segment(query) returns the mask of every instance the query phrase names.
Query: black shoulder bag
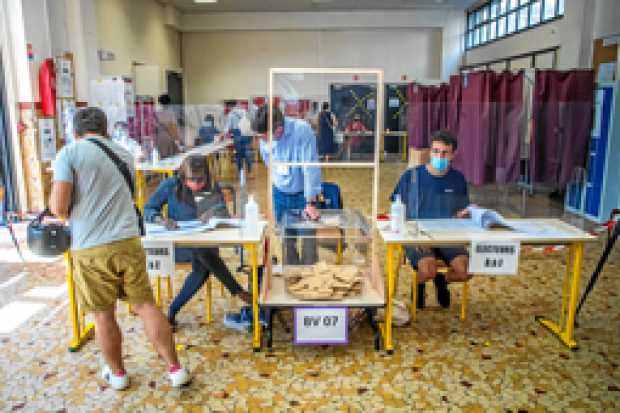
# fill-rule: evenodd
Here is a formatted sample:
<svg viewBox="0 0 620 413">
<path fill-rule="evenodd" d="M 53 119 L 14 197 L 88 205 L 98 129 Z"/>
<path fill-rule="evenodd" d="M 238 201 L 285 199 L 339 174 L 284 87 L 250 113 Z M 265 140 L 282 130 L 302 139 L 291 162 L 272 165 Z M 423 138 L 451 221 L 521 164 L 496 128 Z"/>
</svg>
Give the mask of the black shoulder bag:
<svg viewBox="0 0 620 413">
<path fill-rule="evenodd" d="M 145 229 L 144 224 L 143 217 L 138 207 L 133 200 L 134 199 L 135 189 L 133 181 L 132 181 L 130 172 L 126 164 L 109 148 L 104 144 L 93 138 L 89 138 L 88 141 L 98 146 L 112 161 L 116 166 L 120 172 L 123 176 L 130 190 L 132 200 L 134 207 L 138 220 L 139 231 L 141 236 L 145 236 Z"/>
</svg>

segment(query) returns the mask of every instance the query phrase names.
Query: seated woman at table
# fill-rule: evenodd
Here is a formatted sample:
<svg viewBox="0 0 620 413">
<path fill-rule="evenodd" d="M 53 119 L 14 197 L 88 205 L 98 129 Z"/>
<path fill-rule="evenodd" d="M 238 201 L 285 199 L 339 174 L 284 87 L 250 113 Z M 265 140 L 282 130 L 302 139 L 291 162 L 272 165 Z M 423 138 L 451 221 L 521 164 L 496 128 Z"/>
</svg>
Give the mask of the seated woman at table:
<svg viewBox="0 0 620 413">
<path fill-rule="evenodd" d="M 467 208 L 469 201 L 467 183 L 462 173 L 450 167 L 457 145 L 457 140 L 449 131 L 437 131 L 431 137 L 430 163 L 405 170 L 391 196 L 392 201 L 397 193 L 406 207 L 407 219 L 425 219 L 464 218 L 469 215 Z M 448 282 L 463 282 L 472 278 L 468 271 L 468 251 L 463 247 L 444 247 L 440 248 L 406 247 L 406 254 L 413 268 L 418 270 L 418 308 L 424 308 L 425 282 L 433 278 L 436 289 L 437 299 L 442 307 L 450 307 L 450 293 L 448 289 Z M 437 273 L 437 257 L 449 265 L 450 269 L 446 276 Z"/>
<path fill-rule="evenodd" d="M 146 222 L 161 223 L 171 230 L 177 228 L 176 221 L 186 221 L 199 219 L 206 223 L 213 216 L 227 217 L 228 213 L 222 193 L 217 183 L 213 188 L 209 188 L 210 177 L 207 163 L 205 157 L 194 155 L 186 158 L 183 162 L 179 176 L 166 179 L 159 186 L 149 199 L 144 208 Z M 235 279 L 219 255 L 219 248 L 176 248 L 175 253 L 176 262 L 192 262 L 192 270 L 185 280 L 181 290 L 170 305 L 168 316 L 169 321 L 174 327 L 176 314 L 194 295 L 203 285 L 211 273 L 221 281 L 231 294 L 237 296 L 246 303 L 251 303 L 251 294 L 244 290 Z M 210 192 L 212 207 L 198 217 L 195 195 L 202 192 Z M 165 204 L 169 207 L 167 217 L 162 216 L 162 209 Z"/>
</svg>

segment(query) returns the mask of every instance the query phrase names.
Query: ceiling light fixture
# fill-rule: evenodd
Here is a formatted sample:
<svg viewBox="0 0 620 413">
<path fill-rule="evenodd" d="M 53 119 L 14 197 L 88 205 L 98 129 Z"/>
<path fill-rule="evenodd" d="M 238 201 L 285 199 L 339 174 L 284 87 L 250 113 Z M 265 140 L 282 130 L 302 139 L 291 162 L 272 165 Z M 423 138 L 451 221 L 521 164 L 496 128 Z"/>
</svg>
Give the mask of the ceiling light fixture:
<svg viewBox="0 0 620 413">
<path fill-rule="evenodd" d="M 195 3 L 203 3 L 210 4 L 217 3 L 217 0 L 194 0 Z"/>
</svg>

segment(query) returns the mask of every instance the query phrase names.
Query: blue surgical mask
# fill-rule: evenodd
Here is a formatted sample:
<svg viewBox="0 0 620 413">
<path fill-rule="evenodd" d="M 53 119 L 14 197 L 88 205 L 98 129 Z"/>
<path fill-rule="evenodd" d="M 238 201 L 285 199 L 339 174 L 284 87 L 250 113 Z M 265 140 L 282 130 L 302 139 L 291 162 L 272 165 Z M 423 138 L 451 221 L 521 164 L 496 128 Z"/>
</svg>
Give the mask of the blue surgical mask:
<svg viewBox="0 0 620 413">
<path fill-rule="evenodd" d="M 443 172 L 447 170 L 449 166 L 449 160 L 446 158 L 432 156 L 431 159 L 431 166 L 436 170 L 440 172 Z"/>
<path fill-rule="evenodd" d="M 205 127 L 213 127 L 213 122 L 211 121 L 205 121 L 204 124 Z"/>
</svg>

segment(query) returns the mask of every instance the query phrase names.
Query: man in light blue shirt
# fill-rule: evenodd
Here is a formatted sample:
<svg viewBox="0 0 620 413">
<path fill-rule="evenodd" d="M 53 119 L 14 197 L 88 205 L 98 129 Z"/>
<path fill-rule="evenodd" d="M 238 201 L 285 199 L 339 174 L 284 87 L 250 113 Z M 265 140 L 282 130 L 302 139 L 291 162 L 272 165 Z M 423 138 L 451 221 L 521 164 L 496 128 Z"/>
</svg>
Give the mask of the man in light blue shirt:
<svg viewBox="0 0 620 413">
<path fill-rule="evenodd" d="M 310 125 L 305 120 L 284 117 L 279 108 L 274 107 L 272 123 L 273 128 L 272 157 L 273 163 L 272 167 L 273 201 L 276 223 L 281 224 L 285 211 L 290 210 L 300 210 L 308 219 L 317 220 L 320 216 L 315 203 L 321 191 L 321 176 L 319 167 L 305 166 L 294 166 L 282 165 L 283 162 L 318 162 L 318 155 L 315 135 Z M 258 133 L 263 134 L 260 144 L 260 150 L 263 161 L 267 164 L 269 160 L 269 144 L 266 140 L 265 135 L 268 129 L 269 105 L 264 105 L 257 111 L 252 127 Z M 317 261 L 316 242 L 311 231 L 298 232 L 303 236 L 302 249 L 302 264 L 312 264 Z M 287 233 L 286 252 L 286 264 L 296 265 L 300 263 L 295 240 L 292 233 Z"/>
</svg>

